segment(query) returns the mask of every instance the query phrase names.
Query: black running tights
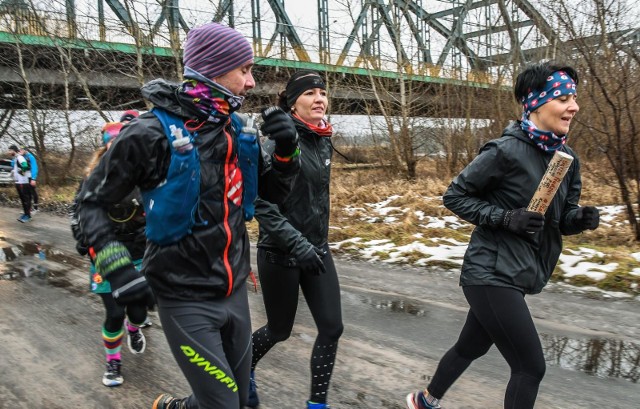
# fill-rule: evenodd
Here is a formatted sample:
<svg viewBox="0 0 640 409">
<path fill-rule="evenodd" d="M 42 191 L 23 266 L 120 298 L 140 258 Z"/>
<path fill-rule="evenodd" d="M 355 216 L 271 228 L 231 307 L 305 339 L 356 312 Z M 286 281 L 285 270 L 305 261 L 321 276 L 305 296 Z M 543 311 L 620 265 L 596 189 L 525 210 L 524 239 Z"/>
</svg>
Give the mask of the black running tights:
<svg viewBox="0 0 640 409">
<path fill-rule="evenodd" d="M 427 389 L 432 396 L 441 399 L 449 388 L 474 360 L 486 354 L 494 343 L 510 367 L 511 375 L 505 394 L 504 409 L 533 409 L 540 383 L 545 373 L 546 368 L 541 343 L 523 294 L 516 289 L 491 286 L 466 286 L 462 289 L 470 307 L 468 315 L 457 342 L 442 358 L 432 380 Z"/>
<path fill-rule="evenodd" d="M 106 330 L 113 333 L 118 332 L 123 326 L 125 315 L 129 318 L 129 322 L 136 325 L 141 325 L 146 320 L 147 314 L 147 307 L 145 303 L 139 304 L 129 304 L 126 308 L 116 303 L 111 293 L 99 293 L 105 308 L 105 319 L 103 325 Z"/>
<path fill-rule="evenodd" d="M 23 212 L 25 215 L 30 216 L 32 201 L 31 186 L 27 183 L 23 184 L 15 184 L 23 208 Z"/>
<path fill-rule="evenodd" d="M 325 403 L 338 345 L 338 341 L 343 331 L 339 283 L 334 263 L 329 251 L 323 260 L 327 273 L 320 275 L 303 274 L 298 267 L 286 267 L 270 263 L 266 260 L 264 250 L 257 249 L 259 275 L 268 323 L 253 333 L 252 339 L 253 345 L 252 370 L 263 356 L 277 343 L 285 340 L 291 335 L 298 303 L 299 288 L 301 288 L 317 327 L 318 333 L 311 356 L 311 394 L 309 400 L 319 403 Z"/>
</svg>

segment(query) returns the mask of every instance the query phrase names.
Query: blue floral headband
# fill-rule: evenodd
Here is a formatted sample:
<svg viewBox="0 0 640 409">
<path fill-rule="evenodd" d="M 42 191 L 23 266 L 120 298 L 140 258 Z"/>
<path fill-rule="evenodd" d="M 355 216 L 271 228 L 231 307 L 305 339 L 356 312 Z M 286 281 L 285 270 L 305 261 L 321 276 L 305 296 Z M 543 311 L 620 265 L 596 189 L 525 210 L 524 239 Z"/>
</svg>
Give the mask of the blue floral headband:
<svg viewBox="0 0 640 409">
<path fill-rule="evenodd" d="M 546 103 L 563 95 L 573 95 L 577 94 L 576 88 L 576 84 L 572 78 L 563 71 L 557 71 L 548 77 L 546 83 L 541 91 L 532 91 L 525 97 L 523 97 L 521 101 L 523 105 L 523 119 L 527 119 L 531 113 Z"/>
</svg>

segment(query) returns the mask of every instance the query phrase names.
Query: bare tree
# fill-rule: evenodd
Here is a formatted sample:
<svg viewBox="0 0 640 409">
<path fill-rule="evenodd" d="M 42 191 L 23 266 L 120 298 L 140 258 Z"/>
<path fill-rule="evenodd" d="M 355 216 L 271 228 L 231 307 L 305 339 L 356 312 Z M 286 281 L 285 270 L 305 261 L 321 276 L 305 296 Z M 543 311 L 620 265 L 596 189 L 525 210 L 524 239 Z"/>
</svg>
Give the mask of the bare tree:
<svg viewBox="0 0 640 409">
<path fill-rule="evenodd" d="M 133 55 L 93 46 L 93 42 L 83 36 L 74 19 L 72 25 L 64 15 L 60 18 L 55 10 L 65 8 L 65 1 L 58 0 L 46 5 L 29 0 L 24 0 L 19 7 L 2 7 L 3 27 L 11 30 L 15 37 L 14 52 L 9 55 L 0 55 L 4 65 L 19 75 L 21 84 L 13 85 L 15 92 L 24 94 L 14 100 L 15 108 L 24 108 L 30 129 L 27 134 L 22 123 L 13 122 L 10 137 L 18 143 L 32 147 L 42 164 L 43 182 L 48 182 L 47 153 L 47 142 L 66 134 L 66 138 L 60 146 L 71 146 L 67 167 L 73 163 L 78 141 L 74 131 L 82 133 L 86 126 L 77 126 L 78 115 L 72 115 L 72 109 L 83 108 L 96 112 L 106 122 L 112 120 L 106 110 L 114 110 L 106 101 L 110 93 L 119 96 L 117 88 L 101 85 L 99 78 L 132 78 L 139 86 L 132 89 L 132 94 L 138 94 L 138 87 L 151 77 L 156 77 L 159 73 L 171 71 L 170 79 L 182 70 L 179 61 L 179 37 L 173 36 L 168 40 L 174 55 L 174 63 L 167 64 L 167 59 L 148 52 L 154 38 L 162 36 L 156 29 L 147 9 L 139 10 L 141 4 L 126 0 L 125 8 L 135 20 L 127 28 L 120 24 L 123 35 L 129 35 L 133 39 L 135 51 Z M 23 33 L 48 38 L 52 47 L 42 47 L 23 44 Z M 88 25 L 97 27 L 103 24 L 97 17 Z M 110 33 L 116 32 L 118 24 L 109 26 Z M 52 123 L 57 123 L 60 129 L 51 129 Z M 122 106 L 127 106 L 131 101 L 123 100 Z M 55 119 L 56 115 L 64 119 L 63 123 Z M 78 40 L 85 48 L 77 49 Z M 6 111 L 7 118 L 11 119 L 10 111 Z M 25 104 L 19 107 L 21 99 Z M 137 96 L 137 102 L 141 101 L 141 97 Z M 10 122 L 0 122 L 8 126 Z"/>
<path fill-rule="evenodd" d="M 383 20 L 391 40 L 387 51 L 381 46 L 375 49 L 375 56 L 368 56 L 373 41 L 358 34 L 356 39 L 361 51 L 357 60 L 367 71 L 367 77 L 354 84 L 354 91 L 359 92 L 366 110 L 371 115 L 380 115 L 384 120 L 389 148 L 383 150 L 393 169 L 411 179 L 416 178 L 417 164 L 425 158 L 425 146 L 439 143 L 447 171 L 455 173 L 475 156 L 482 140 L 488 139 L 484 133 L 478 133 L 478 118 L 488 118 L 493 128 L 499 122 L 502 130 L 506 123 L 505 117 L 513 118 L 513 102 L 506 102 L 508 95 L 503 84 L 504 74 L 491 79 L 487 72 L 468 71 L 465 75 L 461 66 L 442 67 L 425 62 L 423 44 L 413 44 L 418 32 L 411 2 L 395 2 L 377 9 L 380 15 L 374 18 L 379 28 Z M 351 0 L 343 0 L 342 5 L 348 10 L 357 10 Z M 426 70 L 432 75 L 431 79 L 415 75 L 418 70 Z M 356 18 L 353 14 L 349 15 L 355 27 L 363 18 L 363 12 Z M 435 118 L 431 125 L 432 133 L 425 125 L 424 117 Z M 473 85 L 479 77 L 490 87 Z M 381 71 L 386 68 L 394 72 L 393 78 Z M 511 38 L 511 42 L 518 40 L 515 34 Z"/>
<path fill-rule="evenodd" d="M 12 119 L 15 114 L 15 109 L 2 109 L 4 110 L 0 110 L 0 138 L 2 138 L 5 134 L 10 124 Z"/>
<path fill-rule="evenodd" d="M 562 2 L 555 2 L 554 12 L 561 31 L 567 35 L 563 51 L 568 59 L 573 60 L 581 76 L 581 82 L 578 89 L 581 111 L 576 118 L 578 125 L 572 134 L 577 142 L 590 160 L 585 167 L 603 182 L 617 187 L 626 209 L 628 220 L 636 240 L 640 240 L 640 226 L 638 222 L 640 197 L 640 54 L 634 38 L 635 31 L 629 27 L 629 22 L 636 22 L 631 4 L 623 0 L 596 0 L 582 1 L 577 7 L 566 0 Z"/>
</svg>

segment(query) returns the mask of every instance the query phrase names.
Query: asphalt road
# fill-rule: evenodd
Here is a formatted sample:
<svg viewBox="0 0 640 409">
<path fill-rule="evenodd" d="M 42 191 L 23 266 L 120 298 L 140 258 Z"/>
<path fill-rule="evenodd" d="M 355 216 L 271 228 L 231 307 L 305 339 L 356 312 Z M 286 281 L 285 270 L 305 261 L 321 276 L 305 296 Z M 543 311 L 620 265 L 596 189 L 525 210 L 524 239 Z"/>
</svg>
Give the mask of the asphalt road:
<svg viewBox="0 0 640 409">
<path fill-rule="evenodd" d="M 149 346 L 143 355 L 133 356 L 123 347 L 124 385 L 113 389 L 102 386 L 103 358 L 100 331 L 103 313 L 99 299 L 88 292 L 87 261 L 77 255 L 66 218 L 39 213 L 29 225 L 16 222 L 18 209 L 0 207 L 0 394 L 0 408 L 56 409 L 63 408 L 148 408 L 159 393 L 168 392 L 181 396 L 190 392 L 170 353 L 157 318 L 153 313 L 154 326 L 145 330 Z M 441 356 L 455 341 L 466 314 L 466 304 L 457 283 L 457 272 L 419 269 L 346 260 L 336 257 L 341 283 L 345 331 L 341 340 L 329 397 L 332 408 L 404 408 L 404 396 L 410 391 L 426 386 Z M 541 386 L 536 408 L 582 409 L 587 408 L 631 409 L 640 407 L 640 300 L 605 298 L 598 294 L 555 285 L 528 300 L 542 339 L 547 357 L 547 374 Z M 301 301 L 294 331 L 290 339 L 274 348 L 259 364 L 256 372 L 263 409 L 302 408 L 309 389 L 308 361 L 315 334 L 315 327 L 305 304 Z M 494 348 L 486 356 L 475 362 L 446 395 L 444 403 L 446 409 L 500 408 L 509 373 L 508 367 Z M 260 293 L 250 292 L 252 323 L 256 329 L 266 322 Z M 37 244 L 45 251 L 45 261 L 37 256 Z"/>
</svg>

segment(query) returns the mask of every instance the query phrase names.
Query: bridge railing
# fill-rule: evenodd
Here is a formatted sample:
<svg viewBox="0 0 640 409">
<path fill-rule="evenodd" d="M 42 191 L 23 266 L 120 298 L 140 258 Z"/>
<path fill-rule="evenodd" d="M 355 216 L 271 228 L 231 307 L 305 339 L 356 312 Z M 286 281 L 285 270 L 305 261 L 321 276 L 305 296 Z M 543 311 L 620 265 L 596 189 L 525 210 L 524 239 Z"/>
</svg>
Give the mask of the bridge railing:
<svg viewBox="0 0 640 409">
<path fill-rule="evenodd" d="M 75 39 L 91 41 L 100 41 L 129 44 L 136 44 L 135 38 L 123 23 L 115 18 L 104 18 L 100 24 L 97 16 L 86 15 L 77 15 L 75 21 L 70 21 L 65 12 L 48 11 L 16 10 L 4 14 L 0 9 L 0 32 L 41 36 L 65 39 Z M 153 46 L 160 47 L 170 47 L 170 42 L 166 33 L 158 32 L 153 37 Z M 142 34 L 148 34 L 151 30 L 145 30 L 144 25 L 138 25 Z"/>
</svg>

